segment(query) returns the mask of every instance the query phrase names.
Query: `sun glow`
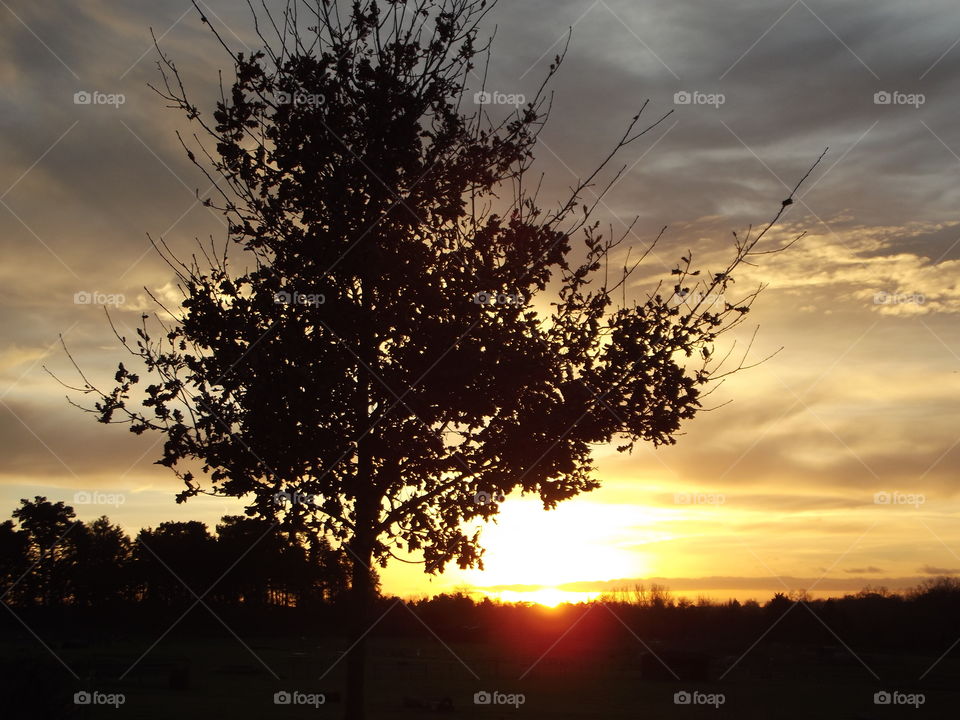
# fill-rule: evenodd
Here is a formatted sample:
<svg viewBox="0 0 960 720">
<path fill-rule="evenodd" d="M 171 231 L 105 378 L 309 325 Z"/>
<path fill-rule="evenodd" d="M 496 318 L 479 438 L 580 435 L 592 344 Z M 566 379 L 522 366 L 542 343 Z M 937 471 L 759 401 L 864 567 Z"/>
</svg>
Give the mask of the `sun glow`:
<svg viewBox="0 0 960 720">
<path fill-rule="evenodd" d="M 646 516 L 642 508 L 572 501 L 546 513 L 537 499 L 509 499 L 503 504 L 497 524 L 484 527 L 480 543 L 488 549 L 484 556 L 484 571 L 468 570 L 461 573 L 462 580 L 485 594 L 508 601 L 529 601 L 552 607 L 561 602 L 578 602 L 590 599 L 579 587 L 562 587 L 568 583 L 645 576 L 651 572 L 650 555 L 637 549 L 636 532 L 630 532 L 631 527 L 653 525 L 653 518 Z"/>
<path fill-rule="evenodd" d="M 496 593 L 496 597 L 506 603 L 532 603 L 550 608 L 554 608 L 565 603 L 573 604 L 590 601 L 601 594 L 596 592 L 580 592 L 560 590 L 556 588 L 543 588 L 538 590 L 522 591 L 513 591 L 507 590 Z"/>
</svg>

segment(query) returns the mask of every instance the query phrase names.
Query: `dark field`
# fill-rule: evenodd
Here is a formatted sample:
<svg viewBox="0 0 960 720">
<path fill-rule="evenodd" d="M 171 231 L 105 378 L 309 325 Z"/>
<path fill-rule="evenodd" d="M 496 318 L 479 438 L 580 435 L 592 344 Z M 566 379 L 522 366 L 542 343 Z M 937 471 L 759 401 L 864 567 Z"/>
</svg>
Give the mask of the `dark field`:
<svg viewBox="0 0 960 720">
<path fill-rule="evenodd" d="M 817 718 L 955 717 L 960 697 L 960 661 L 947 657 L 918 682 L 940 654 L 847 651 L 842 645 L 769 641 L 745 640 L 739 652 L 729 653 L 688 642 L 642 641 L 620 623 L 588 623 L 602 612 L 595 607 L 571 630 L 569 610 L 525 609 L 532 631 L 520 641 L 515 625 L 504 633 L 469 638 L 477 629 L 458 627 L 459 632 L 412 631 L 409 624 L 400 637 L 372 632 L 369 642 L 368 694 L 370 717 L 396 720 L 430 717 L 497 718 Z M 270 619 L 255 628 L 232 616 L 225 622 L 238 630 L 242 643 L 209 614 L 196 613 L 157 643 L 164 630 L 127 632 L 118 627 L 94 631 L 79 626 L 36 631 L 43 644 L 10 617 L 1 640 L 4 718 L 340 718 L 344 663 L 338 661 L 347 643 L 334 634 L 336 625 L 296 635 L 283 627 L 272 633 Z M 75 705 L 73 694 L 81 690 L 123 694 L 123 705 Z M 875 692 L 923 693 L 923 705 L 876 705 Z M 325 695 L 325 703 L 315 705 L 275 705 L 274 693 L 283 692 Z M 500 693 L 515 704 L 474 704 L 476 692 Z M 676 704 L 675 692 L 697 693 L 698 704 Z M 408 615 L 399 605 L 387 613 L 395 622 Z"/>
</svg>

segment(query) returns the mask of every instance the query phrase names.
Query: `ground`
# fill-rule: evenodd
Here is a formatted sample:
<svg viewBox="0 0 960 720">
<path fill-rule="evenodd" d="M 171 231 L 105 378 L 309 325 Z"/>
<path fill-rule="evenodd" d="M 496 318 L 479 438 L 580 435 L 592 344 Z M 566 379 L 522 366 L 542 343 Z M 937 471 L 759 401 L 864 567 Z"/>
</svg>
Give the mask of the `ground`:
<svg viewBox="0 0 960 720">
<path fill-rule="evenodd" d="M 369 674 L 369 717 L 374 720 L 408 720 L 444 716 L 490 720 L 506 718 L 547 718 L 558 720 L 612 718 L 657 720 L 671 718 L 809 718 L 866 719 L 894 717 L 952 718 L 960 701 L 960 661 L 947 659 L 919 685 L 913 681 L 937 658 L 881 655 L 861 656 L 881 680 L 877 681 L 852 655 L 791 653 L 759 645 L 722 681 L 717 677 L 730 658 L 714 658 L 708 681 L 662 681 L 642 678 L 636 653 L 610 653 L 602 657 L 553 658 L 549 653 L 536 663 L 477 643 L 444 644 L 431 636 L 416 640 L 377 638 L 371 640 Z M 248 650 L 232 636 L 192 639 L 170 636 L 161 640 L 123 680 L 117 681 L 157 638 L 123 635 L 107 642 L 53 642 L 50 648 L 83 679 L 79 682 L 34 638 L 25 636 L 2 639 L 5 717 L 51 717 L 156 719 L 183 718 L 340 718 L 343 704 L 335 698 L 342 682 L 343 663 L 337 662 L 342 642 L 306 637 L 286 638 L 244 637 Z M 874 693 L 882 691 L 923 692 L 926 700 L 920 708 L 874 705 Z M 71 693 L 81 689 L 125 695 L 123 706 L 74 706 Z M 274 704 L 274 694 L 283 691 L 326 695 L 327 702 L 316 707 Z M 716 704 L 675 704 L 675 693 L 687 691 Z M 474 695 L 486 691 L 514 704 L 474 704 Z M 448 697 L 453 710 L 430 709 Z M 277 681 L 263 665 L 281 677 Z"/>
</svg>

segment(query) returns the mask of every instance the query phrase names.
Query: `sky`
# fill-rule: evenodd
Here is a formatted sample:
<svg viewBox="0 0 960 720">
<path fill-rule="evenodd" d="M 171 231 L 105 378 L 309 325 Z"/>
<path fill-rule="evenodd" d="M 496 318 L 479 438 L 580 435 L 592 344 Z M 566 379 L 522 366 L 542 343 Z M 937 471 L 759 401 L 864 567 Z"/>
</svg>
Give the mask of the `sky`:
<svg viewBox="0 0 960 720">
<path fill-rule="evenodd" d="M 532 94 L 573 27 L 569 50 L 555 82 L 552 116 L 539 141 L 537 169 L 546 174 L 541 198 L 549 206 L 601 160 L 645 101 L 649 120 L 673 113 L 622 155 L 625 173 L 600 204 L 598 219 L 620 232 L 636 217 L 630 243 L 646 248 L 664 225 L 668 229 L 629 289 L 639 298 L 689 250 L 703 267 L 717 267 L 732 251 L 732 233 L 765 223 L 825 148 L 829 148 L 771 238 L 775 242 L 807 233 L 789 252 L 765 257 L 738 278 L 738 289 L 768 285 L 736 339 L 739 353 L 760 326 L 749 358 L 766 361 L 731 377 L 710 398 L 714 408 L 689 423 L 673 448 L 599 451 L 596 470 L 603 487 L 546 513 L 534 498 L 507 497 L 498 523 L 484 529 L 485 571 L 450 571 L 428 580 L 415 565 L 390 566 L 383 574 L 384 591 L 419 596 L 466 587 L 509 598 L 586 597 L 639 583 L 668 585 L 676 594 L 766 598 L 778 591 L 806 589 L 814 595 L 854 592 L 867 585 L 904 588 L 933 576 L 960 574 L 960 422 L 960 222 L 957 211 L 960 188 L 960 19 L 951 0 L 853 2 L 728 0 L 723 3 L 617 0 L 502 1 L 487 18 L 495 39 L 486 89 L 502 96 Z M 46 3 L 0 0 L 0 249 L 0 506 L 12 510 L 21 498 L 39 494 L 73 503 L 81 520 L 107 514 L 131 531 L 167 520 L 216 519 L 240 506 L 210 497 L 174 504 L 180 481 L 151 462 L 159 455 L 155 439 L 100 425 L 65 402 L 65 391 L 44 369 L 74 380 L 59 336 L 93 377 L 107 377 L 122 355 L 102 312 L 106 302 L 123 330 L 150 306 L 144 288 L 162 296 L 171 292 L 171 272 L 149 247 L 147 232 L 185 248 L 196 237 L 224 237 L 224 220 L 198 203 L 210 186 L 188 161 L 174 133 L 187 123 L 147 86 L 159 81 L 150 29 L 183 73 L 197 104 L 212 104 L 218 69 L 229 70 L 228 59 L 188 1 Z M 256 46 L 245 4 L 210 0 L 198 4 L 234 49 Z M 80 491 L 99 502 L 73 502 Z"/>
</svg>

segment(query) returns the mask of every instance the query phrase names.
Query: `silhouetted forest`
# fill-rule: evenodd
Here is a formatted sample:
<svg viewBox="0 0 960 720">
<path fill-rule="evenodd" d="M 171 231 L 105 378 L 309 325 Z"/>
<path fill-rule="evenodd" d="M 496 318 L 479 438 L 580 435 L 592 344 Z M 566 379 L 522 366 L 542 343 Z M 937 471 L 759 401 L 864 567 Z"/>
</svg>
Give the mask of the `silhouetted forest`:
<svg viewBox="0 0 960 720">
<path fill-rule="evenodd" d="M 265 520 L 238 516 L 224 516 L 212 534 L 202 521 L 164 522 L 154 528 L 143 528 L 133 540 L 105 515 L 88 524 L 76 519 L 73 507 L 38 496 L 31 500 L 23 500 L 10 519 L 0 525 L 0 581 L 6 593 L 3 601 L 12 606 L 32 606 L 88 608 L 138 604 L 154 606 L 179 606 L 190 602 L 209 589 L 208 600 L 224 605 L 300 607 L 334 600 L 346 587 L 346 566 L 342 552 L 334 551 L 324 537 L 317 539 L 281 531 Z"/>
<path fill-rule="evenodd" d="M 350 564 L 330 542 L 290 536 L 267 520 L 224 516 L 212 531 L 203 522 L 165 522 L 139 531 L 134 539 L 106 517 L 82 523 L 70 506 L 39 496 L 22 502 L 0 526 L 0 591 L 6 612 L 0 615 L 0 704 L 5 718 L 88 718 L 96 708 L 82 703 L 91 691 L 103 702 L 129 703 L 146 717 L 168 717 L 188 703 L 238 717 L 302 717 L 317 710 L 311 705 L 290 709 L 275 698 L 293 691 L 345 710 L 349 687 L 344 660 L 351 645 Z M 654 717 L 671 717 L 683 692 L 722 692 L 728 717 L 755 718 L 779 706 L 779 696 L 757 699 L 756 687 L 831 686 L 830 702 L 854 712 L 870 703 L 879 674 L 900 689 L 918 687 L 930 696 L 928 708 L 953 703 L 956 665 L 950 644 L 960 633 L 960 579 L 941 576 L 898 595 L 879 587 L 824 601 L 779 593 L 764 603 L 678 599 L 664 586 L 623 588 L 591 602 L 550 607 L 504 602 L 457 593 L 404 601 L 378 592 L 367 637 L 373 652 L 369 698 L 380 718 L 413 718 L 428 712 L 473 712 L 486 689 L 520 690 L 534 717 L 555 717 L 571 696 L 604 707 L 604 716 L 627 716 L 640 705 Z M 776 710 L 781 717 L 807 717 L 824 701 L 814 694 L 786 713 Z"/>
<path fill-rule="evenodd" d="M 108 610 L 111 624 L 126 610 L 142 630 L 144 617 L 162 624 L 169 615 L 202 603 L 252 619 L 263 613 L 277 633 L 307 631 L 331 636 L 341 634 L 349 587 L 349 562 L 325 540 L 312 543 L 310 537 L 288 537 L 265 520 L 225 515 L 213 532 L 201 521 L 169 522 L 140 530 L 134 540 L 105 516 L 87 524 L 77 519 L 73 507 L 38 496 L 22 503 L 0 527 L 0 577 L 4 603 L 14 608 L 33 609 L 31 617 L 56 624 L 66 618 L 94 618 Z M 858 651 L 944 651 L 943 638 L 960 636 L 960 579 L 940 576 L 901 594 L 869 587 L 854 595 L 814 600 L 801 593 L 777 593 L 765 603 L 676 598 L 664 586 L 637 586 L 605 595 L 597 601 L 549 609 L 531 604 L 500 602 L 459 593 L 405 601 L 415 613 L 388 612 L 377 626 L 376 634 L 396 636 L 422 634 L 424 623 L 446 641 L 502 643 L 518 654 L 542 652 L 563 633 L 563 640 L 550 651 L 554 657 L 585 655 L 622 646 L 637 649 L 636 637 L 653 644 L 716 653 L 741 651 L 744 638 L 763 637 L 765 642 L 843 653 L 843 643 Z M 400 598 L 380 596 L 378 614 L 387 611 Z M 195 612 L 209 619 L 209 612 L 200 606 Z"/>
</svg>

